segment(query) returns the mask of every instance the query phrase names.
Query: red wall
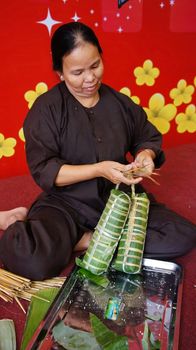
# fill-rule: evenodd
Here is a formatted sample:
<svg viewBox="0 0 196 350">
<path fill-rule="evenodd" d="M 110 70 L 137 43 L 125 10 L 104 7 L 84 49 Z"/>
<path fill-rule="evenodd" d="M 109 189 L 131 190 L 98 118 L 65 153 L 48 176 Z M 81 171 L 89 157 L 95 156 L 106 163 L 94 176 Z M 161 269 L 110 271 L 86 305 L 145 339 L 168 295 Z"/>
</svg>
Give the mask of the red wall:
<svg viewBox="0 0 196 350">
<path fill-rule="evenodd" d="M 118 9 L 118 3 L 124 1 L 110 0 L 18 0 L 1 1 L 0 21 L 1 25 L 0 38 L 1 82 L 0 116 L 0 177 L 23 174 L 28 171 L 25 158 L 24 143 L 18 134 L 28 109 L 28 104 L 23 95 L 30 90 L 35 90 L 36 85 L 40 82 L 44 82 L 50 89 L 58 80 L 51 67 L 50 50 L 50 36 L 47 26 L 38 22 L 42 21 L 47 17 L 48 9 L 53 20 L 63 23 L 72 21 L 75 14 L 80 18 L 79 20 L 91 26 L 98 35 L 104 52 L 105 72 L 104 81 L 118 90 L 124 87 L 131 89 L 131 94 L 139 97 L 142 106 L 147 107 L 151 96 L 157 92 L 165 98 L 165 105 L 170 104 L 174 105 L 174 100 L 170 96 L 171 89 L 176 88 L 179 81 L 183 79 L 187 85 L 193 86 L 187 90 L 189 96 L 180 105 L 176 106 L 176 113 L 169 122 L 169 130 L 164 133 L 164 147 L 170 147 L 195 141 L 196 123 L 196 116 L 194 112 L 196 97 L 195 89 L 196 83 L 196 0 L 128 0 Z M 160 73 L 152 86 L 137 84 L 133 71 L 137 67 L 142 67 L 145 60 L 151 60 Z M 177 128 L 176 117 L 180 113 L 185 113 L 184 129 L 180 132 Z M 186 108 L 191 105 L 192 116 L 188 116 Z M 51 26 L 51 34 L 58 27 L 60 23 Z M 122 27 L 121 33 L 117 30 Z M 15 139 L 10 141 L 9 137 Z"/>
</svg>

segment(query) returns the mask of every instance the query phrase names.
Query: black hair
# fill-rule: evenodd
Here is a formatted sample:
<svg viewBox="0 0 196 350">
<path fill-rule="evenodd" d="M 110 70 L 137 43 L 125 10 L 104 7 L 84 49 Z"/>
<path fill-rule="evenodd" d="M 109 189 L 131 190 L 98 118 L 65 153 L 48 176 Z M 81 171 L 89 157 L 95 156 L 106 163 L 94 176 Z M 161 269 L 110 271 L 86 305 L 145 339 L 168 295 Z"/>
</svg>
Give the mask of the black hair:
<svg viewBox="0 0 196 350">
<path fill-rule="evenodd" d="M 82 42 L 86 42 L 90 43 L 96 47 L 97 47 L 99 53 L 102 54 L 102 49 L 96 36 L 94 32 L 91 28 L 84 24 L 80 22 L 72 22 L 65 24 L 61 25 L 54 33 L 51 40 L 51 47 L 53 66 L 53 70 L 62 72 L 62 59 L 64 55 L 68 55 L 74 49 L 79 46 Z"/>
</svg>

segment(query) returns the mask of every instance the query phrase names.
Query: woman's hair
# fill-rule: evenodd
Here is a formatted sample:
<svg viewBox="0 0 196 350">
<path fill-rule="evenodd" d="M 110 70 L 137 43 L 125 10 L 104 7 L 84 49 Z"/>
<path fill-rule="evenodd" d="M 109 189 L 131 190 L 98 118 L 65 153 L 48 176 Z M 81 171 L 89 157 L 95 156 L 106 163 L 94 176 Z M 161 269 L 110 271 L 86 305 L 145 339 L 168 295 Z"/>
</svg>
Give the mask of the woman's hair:
<svg viewBox="0 0 196 350">
<path fill-rule="evenodd" d="M 62 72 L 62 59 L 64 55 L 68 55 L 73 50 L 77 47 L 83 42 L 88 42 L 95 46 L 100 54 L 102 53 L 102 49 L 99 43 L 98 39 L 92 29 L 84 24 L 80 22 L 69 22 L 71 23 L 64 24 L 57 29 L 54 33 L 51 40 L 51 46 L 53 66 L 53 70 Z"/>
</svg>

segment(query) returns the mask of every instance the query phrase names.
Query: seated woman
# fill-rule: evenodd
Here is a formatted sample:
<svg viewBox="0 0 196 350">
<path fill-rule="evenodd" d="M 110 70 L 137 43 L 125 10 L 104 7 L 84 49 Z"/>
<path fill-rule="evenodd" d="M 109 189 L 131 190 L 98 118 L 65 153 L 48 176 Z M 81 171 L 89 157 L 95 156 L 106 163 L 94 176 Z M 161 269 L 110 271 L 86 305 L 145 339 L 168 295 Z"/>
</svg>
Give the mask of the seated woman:
<svg viewBox="0 0 196 350">
<path fill-rule="evenodd" d="M 29 168 L 35 181 L 43 191 L 31 207 L 24 222 L 18 221 L 8 227 L 0 241 L 0 257 L 7 269 L 32 279 L 43 279 L 57 275 L 69 262 L 74 248 L 81 238 L 88 244 L 90 235 L 83 237 L 84 233 L 94 230 L 104 209 L 111 190 L 118 183 L 123 191 L 130 191 L 130 184 L 138 184 L 142 181 L 142 177 L 128 179 L 122 173 L 135 167 L 146 167 L 147 175 L 151 175 L 155 167 L 160 167 L 164 161 L 164 154 L 161 149 L 162 137 L 156 128 L 148 121 L 145 111 L 128 97 L 120 93 L 102 82 L 104 68 L 102 56 L 102 50 L 98 40 L 91 28 L 79 22 L 72 22 L 60 26 L 53 35 L 51 45 L 53 67 L 62 81 L 44 94 L 38 97 L 30 110 L 24 123 L 24 131 L 26 143 L 25 149 Z M 150 208 L 144 257 L 168 259 L 185 254 L 196 244 L 195 226 L 164 206 L 152 200 Z M 129 165 L 126 156 L 129 151 L 134 158 L 134 162 Z"/>
</svg>

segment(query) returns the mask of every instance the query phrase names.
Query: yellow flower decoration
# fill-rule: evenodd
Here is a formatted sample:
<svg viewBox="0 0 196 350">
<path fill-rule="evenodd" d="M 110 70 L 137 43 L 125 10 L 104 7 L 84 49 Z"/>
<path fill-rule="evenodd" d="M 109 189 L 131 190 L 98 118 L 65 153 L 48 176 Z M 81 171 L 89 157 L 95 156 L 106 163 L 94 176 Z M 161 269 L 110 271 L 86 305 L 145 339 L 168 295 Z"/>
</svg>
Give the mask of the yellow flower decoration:
<svg viewBox="0 0 196 350">
<path fill-rule="evenodd" d="M 29 109 L 30 109 L 37 98 L 39 96 L 47 91 L 48 91 L 48 87 L 45 83 L 41 82 L 37 84 L 35 88 L 35 92 L 34 90 L 28 90 L 24 95 L 25 100 L 29 103 L 28 104 Z"/>
<path fill-rule="evenodd" d="M 124 87 L 120 89 L 120 92 L 126 95 L 133 100 L 133 102 L 137 103 L 135 104 L 140 104 L 140 100 L 139 97 L 135 96 L 131 96 L 131 92 L 129 88 L 125 87 Z"/>
<path fill-rule="evenodd" d="M 165 100 L 163 95 L 159 93 L 154 93 L 156 94 L 152 95 L 149 101 L 149 108 L 144 108 L 147 114 L 149 122 L 150 121 L 162 134 L 166 134 L 169 131 L 170 127 L 170 123 L 169 123 L 175 116 L 177 111 L 176 107 L 172 104 L 169 104 L 165 105 Z"/>
<path fill-rule="evenodd" d="M 153 86 L 155 83 L 155 79 L 159 76 L 160 72 L 158 68 L 154 67 L 153 68 L 153 63 L 152 61 L 148 59 L 143 63 L 143 67 L 136 67 L 134 70 L 134 74 L 136 78 L 136 84 L 138 85 L 142 85 L 146 84 L 148 86 Z"/>
<path fill-rule="evenodd" d="M 6 139 L 2 133 L 0 133 L 0 160 L 3 156 L 5 157 L 9 157 L 13 156 L 15 152 L 14 147 L 15 147 L 17 142 L 16 141 L 15 139 L 11 137 Z"/>
<path fill-rule="evenodd" d="M 196 108 L 194 104 L 191 104 L 186 108 L 185 113 L 179 113 L 175 118 L 177 125 L 178 123 L 177 130 L 179 133 L 183 133 L 186 131 L 188 131 L 190 133 L 194 133 L 196 130 Z"/>
<path fill-rule="evenodd" d="M 20 139 L 24 142 L 25 142 L 25 140 L 23 128 L 20 129 L 18 134 Z"/>
<path fill-rule="evenodd" d="M 177 85 L 177 88 L 172 88 L 174 89 L 170 90 L 170 97 L 174 100 L 174 104 L 177 106 L 179 106 L 183 103 L 187 104 L 190 103 L 192 99 L 192 95 L 195 89 L 194 86 L 190 85 L 187 85 L 187 83 L 184 79 L 180 79 Z"/>
</svg>

